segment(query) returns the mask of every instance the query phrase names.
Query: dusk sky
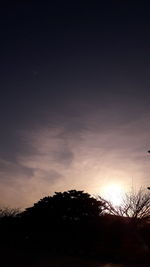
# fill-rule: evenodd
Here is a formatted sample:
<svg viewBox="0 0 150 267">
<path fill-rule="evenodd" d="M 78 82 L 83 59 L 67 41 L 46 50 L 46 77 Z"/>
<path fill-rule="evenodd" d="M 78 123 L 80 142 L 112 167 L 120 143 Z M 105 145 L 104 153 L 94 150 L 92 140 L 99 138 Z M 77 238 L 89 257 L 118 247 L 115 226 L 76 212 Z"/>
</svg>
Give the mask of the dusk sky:
<svg viewBox="0 0 150 267">
<path fill-rule="evenodd" d="M 135 188 L 150 186 L 150 156 L 147 152 L 150 148 L 150 4 L 146 1 L 115 1 L 5 1 L 0 9 L 0 153 L 0 206 L 4 206 L 24 208 L 31 205 L 44 196 L 51 195 L 56 191 L 61 191 L 73 189 L 84 190 L 92 195 L 103 194 L 105 185 L 118 184 L 127 192 L 133 184 Z"/>
</svg>

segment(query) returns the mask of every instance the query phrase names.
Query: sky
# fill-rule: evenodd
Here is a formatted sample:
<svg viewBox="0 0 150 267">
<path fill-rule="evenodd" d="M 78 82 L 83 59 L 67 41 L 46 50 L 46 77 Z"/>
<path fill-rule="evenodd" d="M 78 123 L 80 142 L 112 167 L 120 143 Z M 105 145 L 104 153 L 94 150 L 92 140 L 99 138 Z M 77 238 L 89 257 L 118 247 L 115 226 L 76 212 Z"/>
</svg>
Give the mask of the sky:
<svg viewBox="0 0 150 267">
<path fill-rule="evenodd" d="M 150 4 L 146 1 L 38 1 L 5 1 L 0 8 L 0 145 L 0 206 L 23 208 L 32 205 L 44 196 L 52 195 L 56 192 L 73 189 L 86 191 L 93 195 L 102 195 L 106 186 L 112 184 L 119 184 L 125 191 L 129 191 L 132 185 L 136 188 L 150 186 L 150 156 L 147 152 L 150 148 L 150 8 Z"/>
</svg>

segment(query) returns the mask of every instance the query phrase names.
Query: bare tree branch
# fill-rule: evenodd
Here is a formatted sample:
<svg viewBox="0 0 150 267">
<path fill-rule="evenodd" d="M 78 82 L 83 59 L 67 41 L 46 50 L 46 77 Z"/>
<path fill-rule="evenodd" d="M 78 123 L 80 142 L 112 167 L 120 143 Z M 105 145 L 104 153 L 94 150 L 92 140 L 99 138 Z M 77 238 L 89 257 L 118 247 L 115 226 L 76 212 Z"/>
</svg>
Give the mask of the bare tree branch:
<svg viewBox="0 0 150 267">
<path fill-rule="evenodd" d="M 18 215 L 20 211 L 19 209 L 14 209 L 16 208 L 11 209 L 6 207 L 4 208 L 0 208 L 0 218 L 7 217 L 14 217 Z"/>
<path fill-rule="evenodd" d="M 125 194 L 125 196 L 122 200 L 122 204 L 119 206 L 115 207 L 111 202 L 104 199 L 99 196 L 97 197 L 104 203 L 105 207 L 105 211 L 113 215 L 128 217 L 136 219 L 146 220 L 150 220 L 150 192 L 145 191 L 143 188 L 141 188 L 136 192 L 132 189 L 129 193 Z"/>
</svg>

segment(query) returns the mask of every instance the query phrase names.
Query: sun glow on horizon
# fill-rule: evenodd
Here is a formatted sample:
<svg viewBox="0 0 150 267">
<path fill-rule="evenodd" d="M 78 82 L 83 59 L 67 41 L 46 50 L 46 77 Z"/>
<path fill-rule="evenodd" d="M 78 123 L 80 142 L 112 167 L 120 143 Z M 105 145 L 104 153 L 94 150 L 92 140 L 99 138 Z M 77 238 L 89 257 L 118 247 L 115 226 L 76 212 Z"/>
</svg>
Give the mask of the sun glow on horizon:
<svg viewBox="0 0 150 267">
<path fill-rule="evenodd" d="M 123 198 L 125 194 L 125 192 L 123 188 L 120 184 L 114 183 L 110 184 L 109 184 L 103 188 L 102 194 L 104 198 L 112 203 L 113 205 L 118 206 L 122 203 Z"/>
</svg>

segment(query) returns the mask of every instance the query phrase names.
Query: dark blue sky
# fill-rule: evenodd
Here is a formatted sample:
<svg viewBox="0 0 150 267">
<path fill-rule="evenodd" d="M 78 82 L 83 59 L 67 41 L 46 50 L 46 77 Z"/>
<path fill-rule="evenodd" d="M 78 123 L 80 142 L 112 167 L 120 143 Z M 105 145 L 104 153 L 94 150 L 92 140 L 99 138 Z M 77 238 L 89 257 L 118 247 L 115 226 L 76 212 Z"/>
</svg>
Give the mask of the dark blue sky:
<svg viewBox="0 0 150 267">
<path fill-rule="evenodd" d="M 7 1 L 1 6 L 0 15 L 0 118 L 1 125 L 0 138 L 0 165 L 1 201 L 2 205 L 29 205 L 45 194 L 50 194 L 56 191 L 74 188 L 84 189 L 92 193 L 100 192 L 105 183 L 119 183 L 127 189 L 130 184 L 131 177 L 135 176 L 135 183 L 137 187 L 141 184 L 145 186 L 150 183 L 148 176 L 149 166 L 149 159 L 145 152 L 149 149 L 150 139 L 149 135 L 150 125 L 150 17 L 150 6 L 147 1 L 78 1 L 49 3 L 49 1 Z"/>
</svg>

